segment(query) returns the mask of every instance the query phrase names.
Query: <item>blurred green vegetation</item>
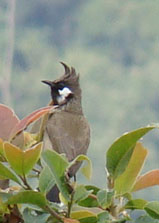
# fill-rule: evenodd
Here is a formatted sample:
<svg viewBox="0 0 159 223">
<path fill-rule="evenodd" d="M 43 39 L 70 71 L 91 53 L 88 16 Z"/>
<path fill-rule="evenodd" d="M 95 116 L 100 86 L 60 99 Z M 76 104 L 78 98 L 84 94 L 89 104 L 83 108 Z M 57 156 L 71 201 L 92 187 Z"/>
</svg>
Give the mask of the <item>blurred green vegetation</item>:
<svg viewBox="0 0 159 223">
<path fill-rule="evenodd" d="M 147 0 L 122 0 L 118 1 L 114 0 L 77 0 L 79 1 L 67 0 L 32 0 L 28 1 L 22 0 L 16 0 L 15 23 L 15 31 L 13 65 L 10 89 L 11 105 L 20 117 L 24 117 L 27 113 L 47 104 L 50 100 L 49 89 L 40 82 L 44 79 L 54 79 L 64 72 L 58 61 L 63 61 L 70 65 L 75 67 L 81 74 L 81 85 L 83 92 L 83 105 L 85 113 L 90 123 L 92 131 L 92 138 L 89 150 L 89 156 L 93 160 L 94 168 L 94 175 L 92 181 L 98 185 L 105 185 L 105 178 L 101 178 L 101 176 L 105 162 L 104 152 L 116 137 L 127 131 L 155 122 L 159 121 L 159 27 L 158 23 L 159 13 L 159 2 Z M 4 71 L 4 62 L 5 54 L 8 43 L 8 28 L 6 24 L 8 9 L 6 0 L 0 0 L 0 76 L 1 86 L 3 85 Z M 145 138 L 145 146 L 151 150 L 148 161 L 146 165 L 147 170 L 153 168 L 159 167 L 159 154 L 158 150 L 159 144 L 159 133 L 157 130 Z M 0 99 L 1 103 L 6 103 L 5 99 L 0 91 Z"/>
</svg>

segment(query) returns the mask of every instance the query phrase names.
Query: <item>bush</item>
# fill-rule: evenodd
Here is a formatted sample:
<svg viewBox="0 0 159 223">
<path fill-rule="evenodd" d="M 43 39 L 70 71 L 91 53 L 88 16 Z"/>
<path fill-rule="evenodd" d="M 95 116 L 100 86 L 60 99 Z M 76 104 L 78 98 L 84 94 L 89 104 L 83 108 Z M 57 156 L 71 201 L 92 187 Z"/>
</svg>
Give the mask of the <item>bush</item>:
<svg viewBox="0 0 159 223">
<path fill-rule="evenodd" d="M 13 110 L 4 105 L 0 105 L 0 121 L 1 125 L 0 134 L 0 177 L 1 181 L 0 200 L 0 212 L 1 222 L 37 222 L 42 223 L 46 222 L 83 223 L 120 223 L 129 222 L 144 223 L 148 222 L 154 223 L 159 222 L 159 201 L 153 201 L 149 202 L 143 199 L 133 199 L 132 193 L 145 188 L 159 184 L 159 170 L 153 170 L 141 176 L 140 172 L 144 164 L 148 151 L 138 140 L 154 128 L 158 128 L 157 124 L 138 129 L 124 134 L 113 143 L 107 151 L 106 156 L 107 189 L 102 189 L 92 185 L 87 185 L 79 184 L 70 180 L 67 176 L 68 169 L 77 161 L 84 161 L 85 165 L 81 169 L 82 173 L 89 179 L 91 176 L 92 168 L 90 159 L 84 155 L 80 155 L 70 163 L 63 154 L 59 154 L 52 150 L 42 151 L 43 139 L 43 133 L 48 114 L 53 111 L 53 107 L 50 106 L 42 108 L 32 113 L 25 118 L 21 120 L 16 116 Z M 60 191 L 60 204 L 48 201 L 46 197 L 47 192 L 56 184 Z M 38 134 L 33 134 L 25 131 L 29 124 L 40 118 L 42 119 L 42 124 Z M 144 214 L 135 220 L 130 217 L 130 212 L 136 210 L 143 210 Z"/>
</svg>

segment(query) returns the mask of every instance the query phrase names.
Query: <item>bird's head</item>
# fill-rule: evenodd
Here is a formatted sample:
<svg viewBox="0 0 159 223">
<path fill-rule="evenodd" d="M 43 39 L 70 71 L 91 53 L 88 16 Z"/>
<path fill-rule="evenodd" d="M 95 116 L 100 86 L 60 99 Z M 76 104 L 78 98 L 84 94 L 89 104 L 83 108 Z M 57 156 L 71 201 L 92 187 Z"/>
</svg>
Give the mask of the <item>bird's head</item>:
<svg viewBox="0 0 159 223">
<path fill-rule="evenodd" d="M 77 100 L 81 100 L 81 91 L 79 83 L 79 74 L 76 74 L 76 72 L 74 68 L 73 67 L 69 68 L 67 65 L 62 62 L 61 63 L 64 67 L 65 71 L 64 75 L 60 77 L 60 78 L 53 81 L 45 80 L 41 81 L 44 83 L 50 86 L 51 90 L 51 94 L 54 106 L 55 105 L 62 105 L 66 104 L 73 99 Z"/>
</svg>

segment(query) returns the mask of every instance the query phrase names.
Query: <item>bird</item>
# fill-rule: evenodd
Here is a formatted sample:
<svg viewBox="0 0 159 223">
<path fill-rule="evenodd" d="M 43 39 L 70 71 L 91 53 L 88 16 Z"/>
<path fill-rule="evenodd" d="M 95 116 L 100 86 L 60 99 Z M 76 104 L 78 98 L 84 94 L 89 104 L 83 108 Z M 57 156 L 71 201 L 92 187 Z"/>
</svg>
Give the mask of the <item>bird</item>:
<svg viewBox="0 0 159 223">
<path fill-rule="evenodd" d="M 82 154 L 86 154 L 90 143 L 90 127 L 87 120 L 83 114 L 82 103 L 82 98 L 80 85 L 79 80 L 79 75 L 73 67 L 70 68 L 69 66 L 62 62 L 61 63 L 64 67 L 64 75 L 54 81 L 44 80 L 42 82 L 50 87 L 51 93 L 51 105 L 55 107 L 54 112 L 51 114 L 49 116 L 44 133 L 43 139 L 44 143 L 44 149 L 50 147 L 57 152 L 61 154 L 65 154 L 68 160 L 71 161 L 75 159 L 78 155 Z M 58 192 L 58 188 L 55 186 L 47 195 L 48 200 L 56 202 L 59 202 Z M 69 169 L 68 174 L 70 178 L 74 176 L 75 177 L 76 173 L 81 166 L 81 162 L 77 162 Z"/>
</svg>

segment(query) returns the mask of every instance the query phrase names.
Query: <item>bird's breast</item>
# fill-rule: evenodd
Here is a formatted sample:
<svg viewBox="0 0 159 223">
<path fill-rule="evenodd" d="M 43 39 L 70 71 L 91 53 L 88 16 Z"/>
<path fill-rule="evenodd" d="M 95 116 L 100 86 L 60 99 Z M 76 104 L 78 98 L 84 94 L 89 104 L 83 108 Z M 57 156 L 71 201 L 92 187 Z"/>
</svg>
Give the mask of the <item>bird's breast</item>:
<svg viewBox="0 0 159 223">
<path fill-rule="evenodd" d="M 90 137 L 90 129 L 87 121 L 83 115 L 80 115 L 75 113 L 71 113 L 64 111 L 60 111 L 55 113 L 51 116 L 50 117 L 47 124 L 46 131 L 51 142 L 52 148 L 59 153 L 65 153 L 68 159 L 70 160 L 74 159 L 77 155 L 82 154 L 86 154 L 89 143 Z"/>
</svg>

